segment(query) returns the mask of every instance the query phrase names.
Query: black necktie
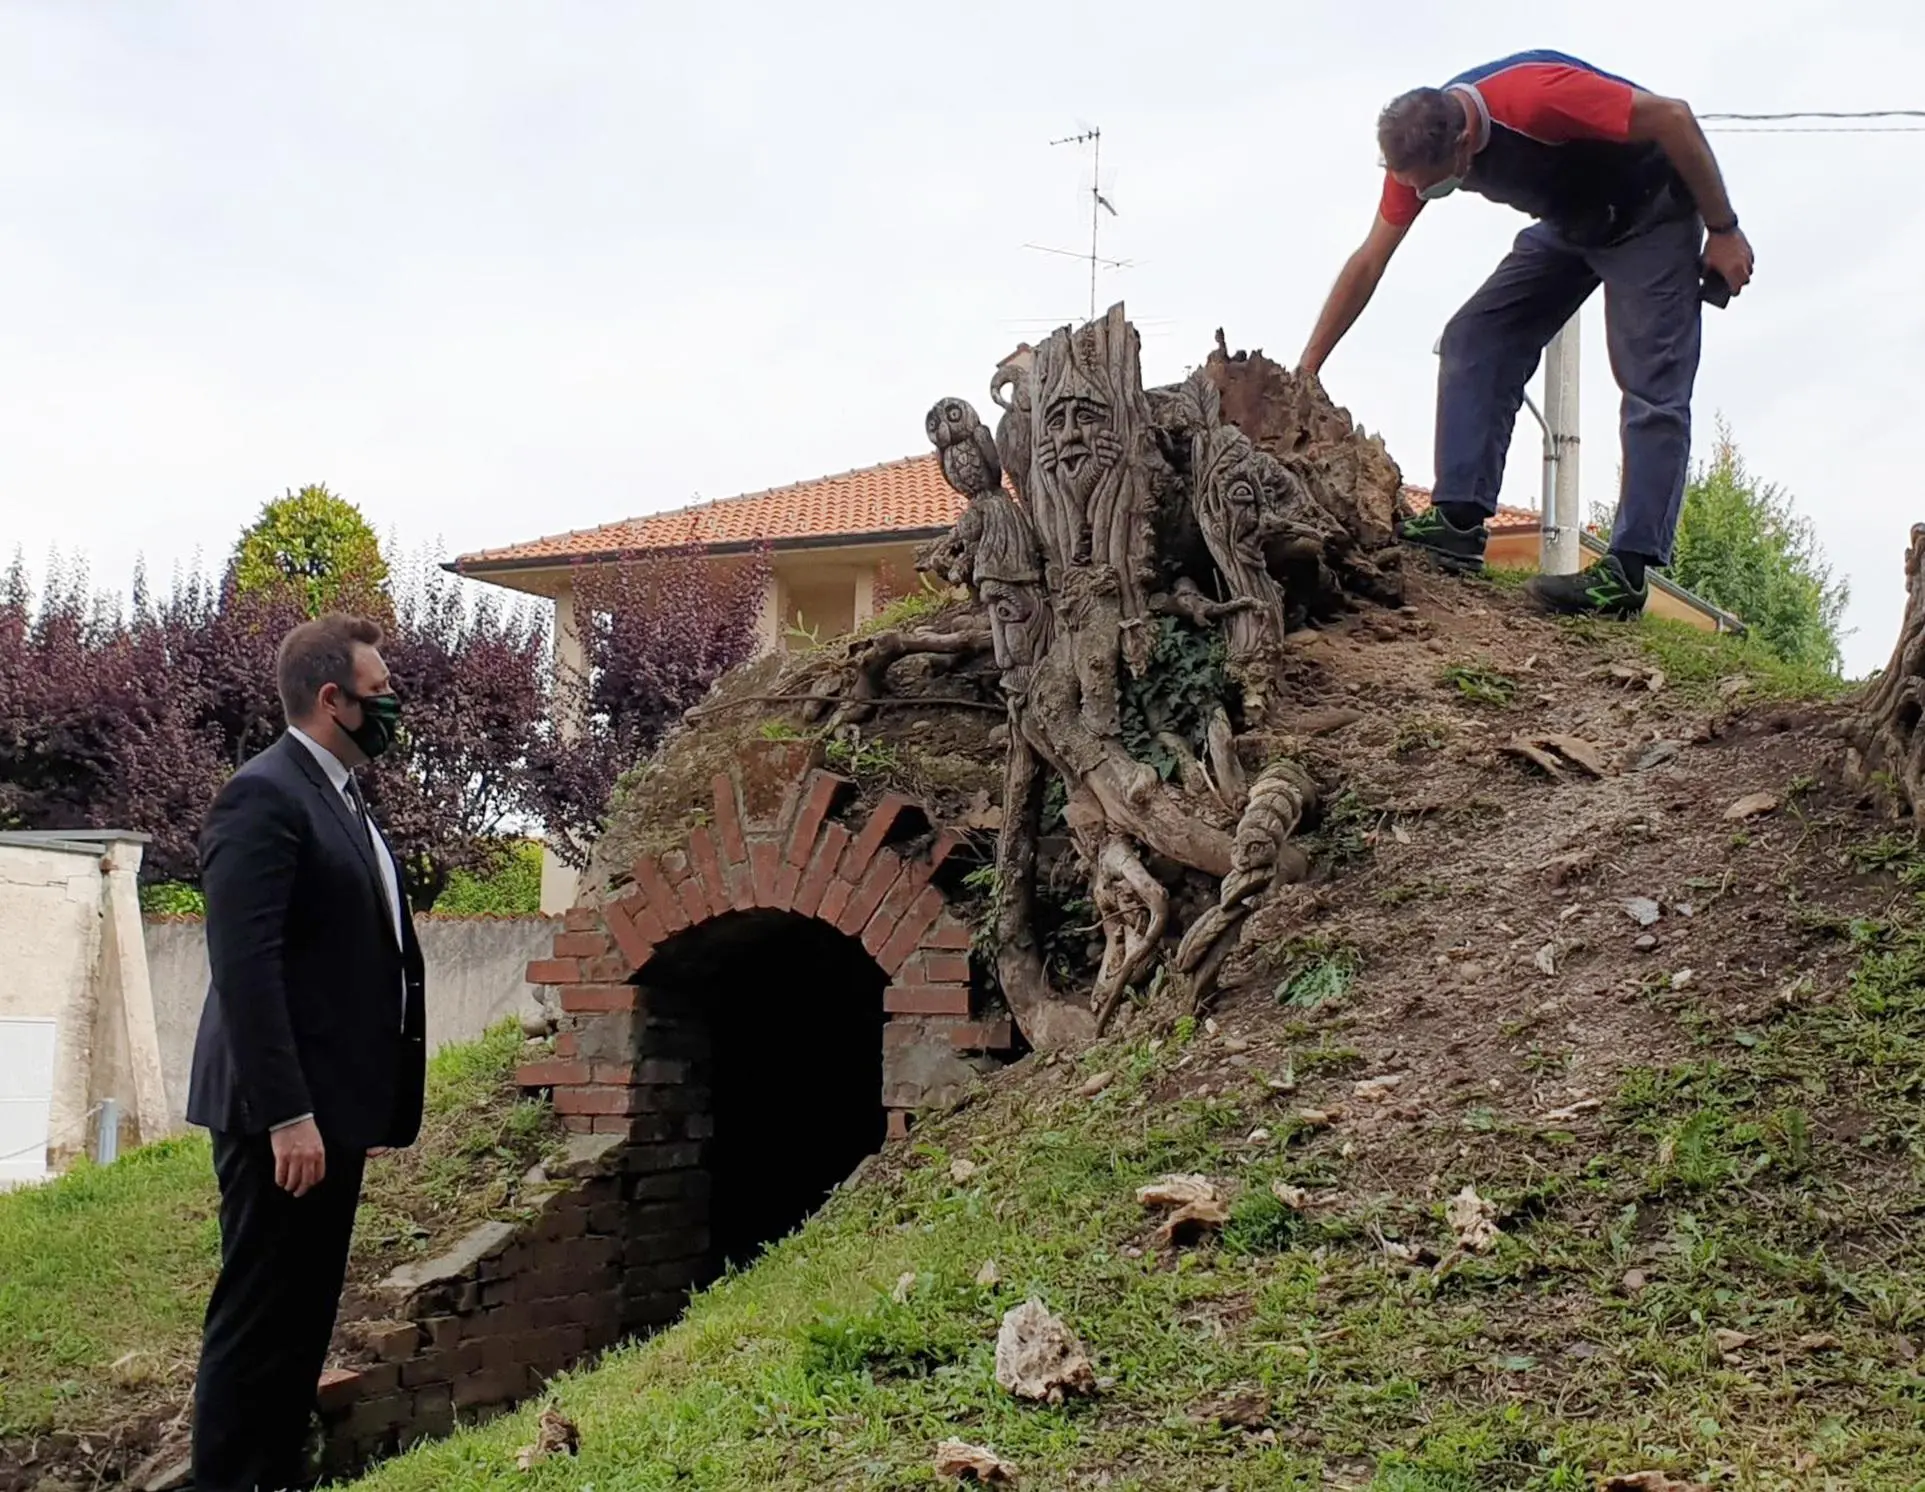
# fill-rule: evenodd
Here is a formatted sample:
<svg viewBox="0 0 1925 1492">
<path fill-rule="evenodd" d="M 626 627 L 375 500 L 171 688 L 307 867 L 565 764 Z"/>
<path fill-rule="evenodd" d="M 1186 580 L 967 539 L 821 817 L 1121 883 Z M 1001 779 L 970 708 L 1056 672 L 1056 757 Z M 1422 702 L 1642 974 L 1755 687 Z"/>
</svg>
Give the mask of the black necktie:
<svg viewBox="0 0 1925 1492">
<path fill-rule="evenodd" d="M 370 816 L 356 780 L 350 773 L 345 786 L 345 793 L 349 801 L 362 821 L 364 833 Z"/>
</svg>

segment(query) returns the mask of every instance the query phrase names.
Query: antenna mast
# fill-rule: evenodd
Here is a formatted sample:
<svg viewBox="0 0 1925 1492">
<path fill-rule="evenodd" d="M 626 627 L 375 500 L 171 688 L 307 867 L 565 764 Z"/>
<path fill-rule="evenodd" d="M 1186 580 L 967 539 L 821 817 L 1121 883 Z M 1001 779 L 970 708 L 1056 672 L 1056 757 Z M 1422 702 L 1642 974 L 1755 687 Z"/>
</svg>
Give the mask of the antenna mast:
<svg viewBox="0 0 1925 1492">
<path fill-rule="evenodd" d="M 1129 267 L 1127 262 L 1099 258 L 1100 214 L 1106 211 L 1113 216 L 1118 215 L 1115 208 L 1100 192 L 1100 127 L 1093 126 L 1077 134 L 1050 141 L 1051 146 L 1088 144 L 1092 147 L 1091 208 L 1091 234 L 1089 254 L 1071 256 L 1086 259 L 1090 267 L 1089 318 L 1094 320 L 1097 300 L 1097 273 L 1100 266 L 1119 268 Z M 1025 246 L 1039 251 L 1062 254 L 1066 251 L 1031 244 Z"/>
</svg>

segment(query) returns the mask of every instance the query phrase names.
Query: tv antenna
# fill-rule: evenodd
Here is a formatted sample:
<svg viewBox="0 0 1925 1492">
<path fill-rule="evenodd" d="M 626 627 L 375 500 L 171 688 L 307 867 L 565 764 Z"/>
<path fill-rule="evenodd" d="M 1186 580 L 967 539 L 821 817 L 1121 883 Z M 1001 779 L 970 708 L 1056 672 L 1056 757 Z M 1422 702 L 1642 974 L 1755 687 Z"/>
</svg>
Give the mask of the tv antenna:
<svg viewBox="0 0 1925 1492">
<path fill-rule="evenodd" d="M 1051 146 L 1088 144 L 1092 149 L 1091 202 L 1091 239 L 1087 254 L 1069 250 L 1034 244 L 1024 244 L 1026 249 L 1085 260 L 1090 266 L 1089 318 L 1094 321 L 1097 299 L 1097 279 L 1099 267 L 1122 269 L 1130 267 L 1130 261 L 1101 258 L 1098 253 L 1101 215 L 1104 211 L 1117 217 L 1117 210 L 1100 191 L 1100 127 L 1093 125 L 1077 134 L 1050 141 Z"/>
</svg>

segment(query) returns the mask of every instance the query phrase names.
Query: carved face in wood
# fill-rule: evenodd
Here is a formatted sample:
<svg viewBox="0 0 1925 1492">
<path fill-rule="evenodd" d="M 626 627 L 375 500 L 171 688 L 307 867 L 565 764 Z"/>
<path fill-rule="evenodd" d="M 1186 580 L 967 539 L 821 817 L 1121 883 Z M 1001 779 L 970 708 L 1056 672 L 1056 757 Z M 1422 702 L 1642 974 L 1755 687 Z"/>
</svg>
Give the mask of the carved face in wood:
<svg viewBox="0 0 1925 1492">
<path fill-rule="evenodd" d="M 1090 378 L 1072 363 L 1047 393 L 1040 422 L 1044 461 L 1053 479 L 1081 504 L 1086 504 L 1104 474 L 1118 465 L 1124 452 L 1116 430 L 1116 413 L 1112 399 Z"/>
<path fill-rule="evenodd" d="M 1224 543 L 1257 568 L 1262 568 L 1261 544 L 1258 536 L 1265 495 L 1265 480 L 1270 463 L 1239 431 L 1222 427 L 1196 439 L 1193 455 L 1200 517 L 1213 546 Z"/>
<path fill-rule="evenodd" d="M 1032 667 L 1044 650 L 1047 610 L 1040 589 L 1033 585 L 984 578 L 978 585 L 978 592 L 990 618 L 995 662 L 1005 672 Z"/>
</svg>

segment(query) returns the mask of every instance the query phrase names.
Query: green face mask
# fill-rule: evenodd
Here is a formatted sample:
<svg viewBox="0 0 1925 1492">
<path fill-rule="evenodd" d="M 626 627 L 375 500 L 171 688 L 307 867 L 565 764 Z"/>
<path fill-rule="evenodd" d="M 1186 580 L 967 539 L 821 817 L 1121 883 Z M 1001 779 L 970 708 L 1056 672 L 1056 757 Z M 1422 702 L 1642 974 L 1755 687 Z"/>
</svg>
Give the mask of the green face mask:
<svg viewBox="0 0 1925 1492">
<path fill-rule="evenodd" d="M 371 760 L 382 755 L 392 743 L 396 736 L 401 710 L 399 698 L 393 694 L 355 696 L 344 691 L 344 697 L 360 704 L 362 708 L 363 720 L 360 726 L 351 729 L 342 727 L 351 741 Z"/>
</svg>

